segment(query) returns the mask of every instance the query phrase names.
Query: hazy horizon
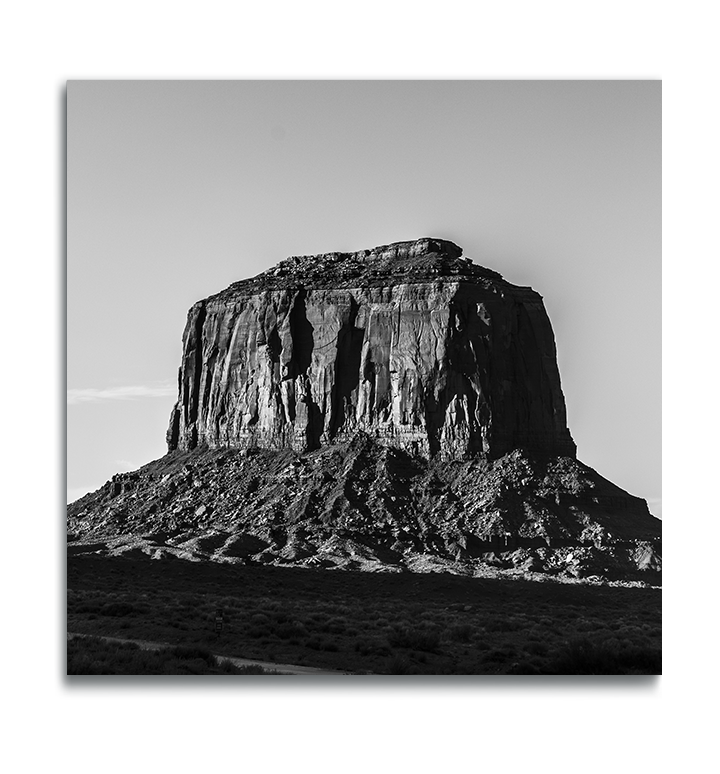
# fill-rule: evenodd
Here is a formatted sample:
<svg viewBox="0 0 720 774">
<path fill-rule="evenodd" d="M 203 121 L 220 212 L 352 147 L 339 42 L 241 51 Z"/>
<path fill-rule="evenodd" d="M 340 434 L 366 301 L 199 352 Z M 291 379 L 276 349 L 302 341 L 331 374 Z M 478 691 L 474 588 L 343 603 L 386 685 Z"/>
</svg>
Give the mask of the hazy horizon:
<svg viewBox="0 0 720 774">
<path fill-rule="evenodd" d="M 476 262 L 496 270 L 512 283 L 531 286 L 542 295 L 553 326 L 570 430 L 578 446 L 578 458 L 621 487 L 648 500 L 653 514 L 661 516 L 661 358 L 660 81 L 69 81 L 67 93 L 68 501 L 99 487 L 115 473 L 136 468 L 166 453 L 165 432 L 174 400 L 186 312 L 194 302 L 293 255 L 355 250 L 427 236 L 453 240 Z"/>
</svg>

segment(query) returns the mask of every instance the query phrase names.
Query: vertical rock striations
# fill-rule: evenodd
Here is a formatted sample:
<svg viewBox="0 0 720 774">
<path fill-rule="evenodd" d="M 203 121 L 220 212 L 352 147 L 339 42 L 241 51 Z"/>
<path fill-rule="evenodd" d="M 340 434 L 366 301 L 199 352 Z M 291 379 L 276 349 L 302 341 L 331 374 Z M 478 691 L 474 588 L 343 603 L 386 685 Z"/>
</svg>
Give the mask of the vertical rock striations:
<svg viewBox="0 0 720 774">
<path fill-rule="evenodd" d="M 512 285 L 495 272 L 474 264 L 451 242 L 428 238 L 357 252 L 291 258 L 255 278 L 242 281 L 191 307 L 184 334 L 178 401 L 172 413 L 168 435 L 169 450 L 222 447 L 309 451 L 364 431 L 380 443 L 426 457 L 495 459 L 517 448 L 547 456 L 575 456 L 575 447 L 567 426 L 552 329 L 540 295 L 531 289 Z"/>
</svg>

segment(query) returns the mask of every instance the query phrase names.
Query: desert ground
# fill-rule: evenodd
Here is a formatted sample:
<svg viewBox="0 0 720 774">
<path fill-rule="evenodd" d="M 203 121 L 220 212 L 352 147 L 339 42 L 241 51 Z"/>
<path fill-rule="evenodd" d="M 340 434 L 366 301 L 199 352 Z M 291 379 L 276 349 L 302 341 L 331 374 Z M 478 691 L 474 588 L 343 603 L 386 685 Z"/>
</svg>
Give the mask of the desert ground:
<svg viewBox="0 0 720 774">
<path fill-rule="evenodd" d="M 151 642 L 170 648 L 237 659 L 239 664 L 263 662 L 268 672 L 273 664 L 293 665 L 350 674 L 421 675 L 456 675 L 661 674 L 661 592 L 660 588 L 595 583 L 474 578 L 442 573 L 377 573 L 116 557 L 70 556 L 67 561 L 67 631 L 75 634 Z M 89 647 L 101 648 L 94 638 L 74 637 L 68 641 L 68 674 L 128 674 L 105 657 L 93 660 Z M 166 666 L 156 673 L 248 674 L 222 667 L 222 658 L 205 672 L 187 665 L 175 673 Z"/>
</svg>

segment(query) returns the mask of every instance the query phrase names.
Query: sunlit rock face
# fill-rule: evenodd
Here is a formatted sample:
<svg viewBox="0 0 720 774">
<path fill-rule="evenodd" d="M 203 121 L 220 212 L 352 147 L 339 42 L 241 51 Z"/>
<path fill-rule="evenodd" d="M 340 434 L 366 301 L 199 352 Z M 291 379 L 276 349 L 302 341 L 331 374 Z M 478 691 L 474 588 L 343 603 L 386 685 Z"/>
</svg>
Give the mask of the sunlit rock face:
<svg viewBox="0 0 720 774">
<path fill-rule="evenodd" d="M 511 285 L 498 274 L 463 257 L 461 248 L 448 241 L 426 238 L 353 253 L 336 253 L 290 258 L 256 277 L 233 284 L 223 292 L 195 304 L 190 310 L 184 335 L 178 401 L 172 413 L 167 437 L 169 450 L 219 447 L 310 450 L 348 439 L 361 430 L 380 443 L 423 456 L 462 459 L 472 457 L 497 458 L 516 448 L 548 456 L 575 456 L 575 445 L 568 430 L 552 329 L 540 295 L 529 288 Z"/>
</svg>

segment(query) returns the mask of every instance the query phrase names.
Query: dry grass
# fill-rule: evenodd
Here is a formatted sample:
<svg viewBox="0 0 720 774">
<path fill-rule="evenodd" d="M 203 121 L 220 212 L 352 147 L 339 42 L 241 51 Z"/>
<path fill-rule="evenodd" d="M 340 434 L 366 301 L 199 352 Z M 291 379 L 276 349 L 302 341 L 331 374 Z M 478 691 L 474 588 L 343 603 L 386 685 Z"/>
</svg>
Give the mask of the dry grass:
<svg viewBox="0 0 720 774">
<path fill-rule="evenodd" d="M 181 645 L 157 650 L 144 650 L 134 643 L 109 642 L 96 637 L 78 637 L 67 640 L 67 675 L 232 675 L 269 674 L 262 667 L 255 665 L 238 667 L 227 661 L 220 661 L 205 648 Z"/>
<path fill-rule="evenodd" d="M 660 591 L 655 589 L 605 587 L 476 579 L 445 575 L 378 575 L 363 573 L 104 558 L 68 558 L 68 630 L 200 647 L 225 655 L 362 672 L 394 674 L 656 674 L 661 672 L 661 624 Z M 216 611 L 222 609 L 224 617 L 222 631 L 216 631 Z"/>
</svg>

